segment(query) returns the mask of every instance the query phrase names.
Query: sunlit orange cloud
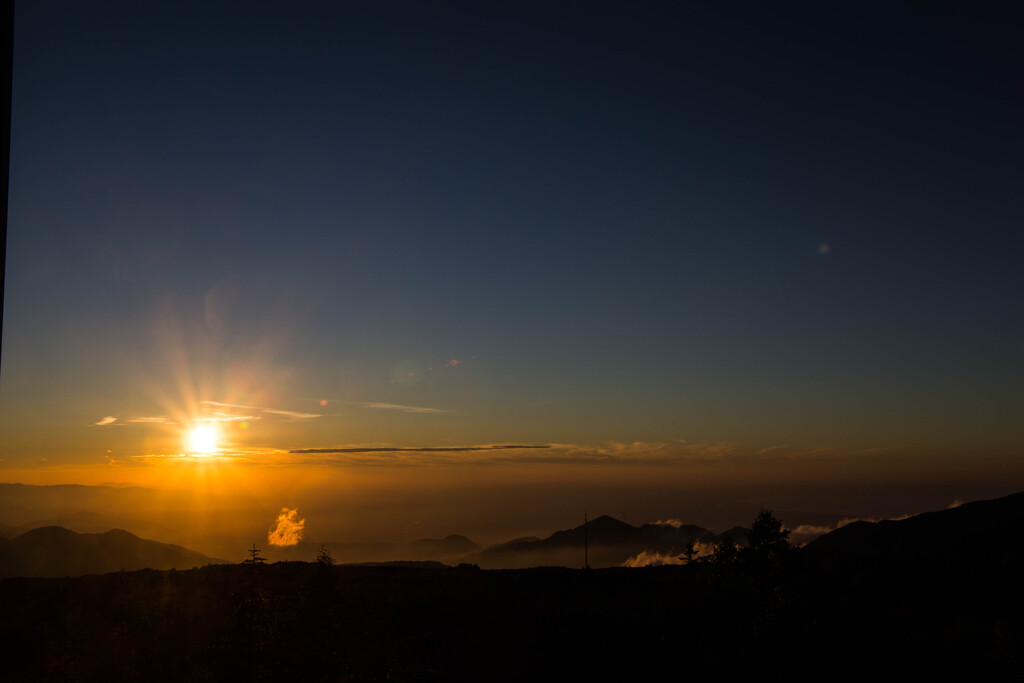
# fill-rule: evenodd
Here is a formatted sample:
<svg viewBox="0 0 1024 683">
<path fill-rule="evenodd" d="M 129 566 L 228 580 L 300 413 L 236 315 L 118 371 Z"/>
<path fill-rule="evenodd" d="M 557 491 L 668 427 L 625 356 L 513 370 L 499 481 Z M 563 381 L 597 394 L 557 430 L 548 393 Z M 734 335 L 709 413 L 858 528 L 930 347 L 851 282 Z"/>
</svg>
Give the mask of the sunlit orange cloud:
<svg viewBox="0 0 1024 683">
<path fill-rule="evenodd" d="M 269 531 L 267 539 L 271 545 L 282 547 L 296 545 L 302 540 L 306 520 L 298 518 L 298 509 L 283 508 L 277 518 L 275 523 Z"/>
</svg>

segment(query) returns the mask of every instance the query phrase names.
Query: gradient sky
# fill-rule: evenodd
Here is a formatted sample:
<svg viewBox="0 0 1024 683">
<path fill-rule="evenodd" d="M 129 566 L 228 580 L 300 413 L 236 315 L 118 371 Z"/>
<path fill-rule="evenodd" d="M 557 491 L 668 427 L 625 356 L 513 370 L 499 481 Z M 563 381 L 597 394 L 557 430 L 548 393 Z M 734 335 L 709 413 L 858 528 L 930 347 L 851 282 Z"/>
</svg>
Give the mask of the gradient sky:
<svg viewBox="0 0 1024 683">
<path fill-rule="evenodd" d="M 565 467 L 599 468 L 629 462 L 630 482 L 659 477 L 677 462 L 723 463 L 716 477 L 763 464 L 781 477 L 812 469 L 822 480 L 891 471 L 894 482 L 936 476 L 1023 488 L 1024 178 L 1024 61 L 1011 18 L 928 2 L 915 9 L 847 4 L 582 5 L 445 3 L 217 3 L 19 2 L 15 30 L 9 223 L 0 410 L 0 464 L 11 481 L 42 467 L 53 482 L 69 479 L 59 467 L 106 467 L 100 480 L 132 480 L 131 467 L 184 452 L 184 434 L 192 425 L 217 422 L 223 458 L 253 463 L 414 465 L 531 464 L 535 481 L 567 478 Z M 306 449 L 429 448 L 510 444 L 550 448 L 293 454 Z"/>
</svg>

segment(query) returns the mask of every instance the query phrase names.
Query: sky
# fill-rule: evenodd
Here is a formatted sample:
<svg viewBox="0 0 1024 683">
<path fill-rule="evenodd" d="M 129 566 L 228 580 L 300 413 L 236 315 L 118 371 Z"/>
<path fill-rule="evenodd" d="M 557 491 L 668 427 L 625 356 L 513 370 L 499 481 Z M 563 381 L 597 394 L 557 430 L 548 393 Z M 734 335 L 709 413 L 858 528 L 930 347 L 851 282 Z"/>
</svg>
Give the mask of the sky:
<svg viewBox="0 0 1024 683">
<path fill-rule="evenodd" d="M 883 498 L 891 508 L 912 488 L 934 492 L 928 502 L 1024 489 L 1024 353 L 1024 232 L 1022 226 L 1024 67 L 1016 18 L 960 4 L 654 3 L 638 5 L 412 2 L 272 3 L 20 2 L 16 9 L 7 258 L 0 393 L 0 480 L 37 483 L 139 482 L 188 486 L 205 477 L 232 487 L 290 486 L 285 503 L 301 506 L 303 486 L 366 481 L 381 495 L 411 487 L 469 496 L 480 510 L 479 492 L 521 481 L 513 502 L 543 489 L 581 506 L 597 486 L 602 504 L 641 509 L 648 490 L 737 491 L 772 502 L 783 488 L 803 485 L 824 506 L 836 487 L 863 486 L 846 508 Z M 189 437 L 199 426 L 216 430 L 215 446 L 195 446 Z"/>
</svg>

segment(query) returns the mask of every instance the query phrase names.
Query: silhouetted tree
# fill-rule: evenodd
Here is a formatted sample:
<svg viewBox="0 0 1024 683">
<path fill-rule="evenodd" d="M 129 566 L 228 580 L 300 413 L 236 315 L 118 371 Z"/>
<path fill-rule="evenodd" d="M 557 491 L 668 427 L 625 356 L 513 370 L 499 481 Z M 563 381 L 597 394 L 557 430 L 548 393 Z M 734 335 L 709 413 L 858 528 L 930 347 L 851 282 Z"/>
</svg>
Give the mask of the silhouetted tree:
<svg viewBox="0 0 1024 683">
<path fill-rule="evenodd" d="M 681 556 L 681 557 L 685 558 L 686 563 L 688 564 L 694 561 L 697 552 L 695 543 L 694 541 L 690 541 L 685 548 Z"/>
<path fill-rule="evenodd" d="M 267 562 L 266 558 L 260 557 L 259 555 L 261 551 L 257 549 L 254 543 L 251 549 L 246 551 L 252 556 L 243 563 L 255 566 L 263 564 Z"/>
<path fill-rule="evenodd" d="M 761 555 L 777 556 L 790 549 L 789 535 L 790 531 L 782 526 L 782 522 L 774 516 L 771 510 L 762 509 L 755 519 L 747 536 L 749 548 L 751 552 Z"/>
<path fill-rule="evenodd" d="M 726 536 L 721 539 L 716 546 L 714 551 L 710 557 L 712 563 L 720 565 L 731 564 L 737 560 L 739 556 L 739 552 L 735 542 L 731 537 Z"/>
<path fill-rule="evenodd" d="M 334 566 L 335 561 L 332 555 L 324 545 L 322 545 L 314 561 L 318 568 L 327 569 Z"/>
</svg>

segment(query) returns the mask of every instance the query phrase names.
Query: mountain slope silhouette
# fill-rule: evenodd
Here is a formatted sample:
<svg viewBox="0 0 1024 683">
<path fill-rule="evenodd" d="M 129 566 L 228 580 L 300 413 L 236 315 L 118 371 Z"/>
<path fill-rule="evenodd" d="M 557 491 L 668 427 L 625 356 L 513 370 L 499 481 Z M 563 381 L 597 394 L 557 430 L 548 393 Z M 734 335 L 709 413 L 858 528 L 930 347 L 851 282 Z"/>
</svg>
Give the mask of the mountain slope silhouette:
<svg viewBox="0 0 1024 683">
<path fill-rule="evenodd" d="M 808 555 L 843 555 L 873 557 L 911 558 L 977 556 L 981 554 L 990 556 L 1021 555 L 1020 545 L 1013 543 L 1011 539 L 1019 538 L 1024 525 L 1024 492 L 997 499 L 973 502 L 938 511 L 924 513 L 902 520 L 887 520 L 876 522 L 858 521 L 839 528 L 809 543 L 804 549 Z"/>
<path fill-rule="evenodd" d="M 121 529 L 94 534 L 82 534 L 57 526 L 49 526 L 31 530 L 11 540 L 0 540 L 0 577 L 26 576 L 49 577 L 76 576 L 146 568 L 157 569 L 185 569 L 221 561 L 180 546 L 143 539 Z"/>
</svg>

